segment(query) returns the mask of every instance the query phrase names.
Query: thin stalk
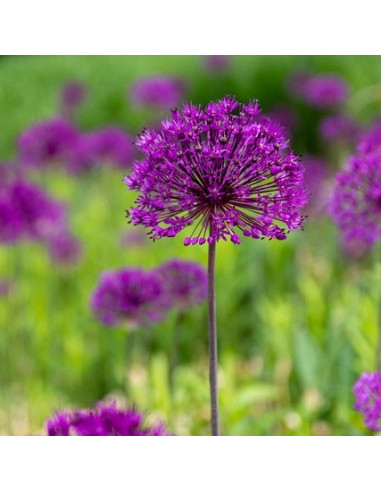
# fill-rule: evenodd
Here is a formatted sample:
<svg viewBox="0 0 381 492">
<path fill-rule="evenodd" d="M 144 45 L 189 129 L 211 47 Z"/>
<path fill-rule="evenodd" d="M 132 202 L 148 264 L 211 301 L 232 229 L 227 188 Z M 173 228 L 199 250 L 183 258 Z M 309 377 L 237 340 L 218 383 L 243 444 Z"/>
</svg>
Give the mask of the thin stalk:
<svg viewBox="0 0 381 492">
<path fill-rule="evenodd" d="M 220 434 L 218 403 L 218 367 L 217 344 L 216 302 L 215 287 L 215 270 L 216 248 L 216 242 L 214 241 L 209 245 L 208 268 L 208 299 L 209 321 L 209 375 L 210 389 L 211 411 L 211 416 L 212 436 L 220 436 Z"/>
<path fill-rule="evenodd" d="M 376 365 L 377 372 L 381 372 L 381 248 L 378 246 L 376 253 L 376 273 L 377 295 L 377 342 Z"/>
</svg>

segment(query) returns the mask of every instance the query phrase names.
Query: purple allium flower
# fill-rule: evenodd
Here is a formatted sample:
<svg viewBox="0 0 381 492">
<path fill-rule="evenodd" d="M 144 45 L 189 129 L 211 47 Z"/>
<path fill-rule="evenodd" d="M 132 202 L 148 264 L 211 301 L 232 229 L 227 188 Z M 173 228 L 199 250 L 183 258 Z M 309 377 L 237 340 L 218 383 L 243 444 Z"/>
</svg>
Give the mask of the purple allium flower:
<svg viewBox="0 0 381 492">
<path fill-rule="evenodd" d="M 162 281 L 170 297 L 172 305 L 181 311 L 184 311 L 193 305 L 198 304 L 205 300 L 207 296 L 207 273 L 204 267 L 197 263 L 175 259 L 167 262 L 156 269 L 157 274 L 162 278 Z"/>
<path fill-rule="evenodd" d="M 72 156 L 70 160 L 70 171 L 76 173 L 80 173 L 96 167 L 106 163 L 118 168 L 126 168 L 130 167 L 135 157 L 136 153 L 132 138 L 123 130 L 117 127 L 105 127 L 94 132 L 82 134 L 78 139 L 76 144 L 73 148 Z"/>
<path fill-rule="evenodd" d="M 347 115 L 343 114 L 338 114 L 325 117 L 320 124 L 320 133 L 325 140 L 331 141 L 342 142 L 350 144 L 356 144 L 359 135 L 360 129 L 359 123 Z"/>
<path fill-rule="evenodd" d="M 8 183 L 4 187 L 0 189 L 0 242 L 11 243 L 23 239 L 39 240 L 48 238 L 52 234 L 62 225 L 65 217 L 65 210 L 63 204 L 55 201 L 50 197 L 41 189 L 35 185 L 22 180 L 18 179 Z"/>
<path fill-rule="evenodd" d="M 91 302 L 91 306 L 95 316 L 103 323 L 111 326 L 126 322 L 130 328 L 145 327 L 164 319 L 167 314 L 169 306 L 169 301 L 164 287 L 161 280 L 155 272 L 151 272 L 135 268 L 128 268 L 118 271 L 108 271 L 103 273 L 99 283 L 92 296 Z"/>
<path fill-rule="evenodd" d="M 41 122 L 27 129 L 19 138 L 18 143 L 20 158 L 23 164 L 35 166 L 48 166 L 57 164 L 61 165 L 66 164 L 72 152 L 72 148 L 76 143 L 78 136 L 77 130 L 72 124 L 65 120 L 60 118 L 56 118 L 48 121 Z"/>
<path fill-rule="evenodd" d="M 259 108 L 256 100 L 246 105 L 240 104 L 234 98 L 226 97 L 219 101 L 209 103 L 204 110 L 192 104 L 184 104 L 182 114 L 177 110 L 172 110 L 172 119 L 163 121 L 161 132 L 145 130 L 139 138 L 137 144 L 145 156 L 143 161 L 135 163 L 132 174 L 124 178 L 129 189 L 139 191 L 135 206 L 126 213 L 133 225 L 142 225 L 150 229 L 149 233 L 152 239 L 175 236 L 187 226 L 191 226 L 191 233 L 184 241 L 185 245 L 225 240 L 229 237 L 235 243 L 241 242 L 237 231 L 254 238 L 270 238 L 285 239 L 288 231 L 302 227 L 303 218 L 300 212 L 306 201 L 306 191 L 303 186 L 303 168 L 298 157 L 290 150 L 282 128 L 268 120 L 258 121 Z"/>
<path fill-rule="evenodd" d="M 229 68 L 231 60 L 230 61 L 230 56 L 226 55 L 207 55 L 204 57 L 205 63 L 205 65 L 208 70 L 212 72 L 223 72 L 227 70 Z"/>
<path fill-rule="evenodd" d="M 46 428 L 49 436 L 146 436 L 168 436 L 170 435 L 162 422 L 149 426 L 145 424 L 145 416 L 134 407 L 123 410 L 118 409 L 115 403 L 98 403 L 94 409 L 84 410 L 76 410 L 69 412 L 60 412 L 46 422 Z"/>
<path fill-rule="evenodd" d="M 62 225 L 65 220 L 65 208 L 63 204 L 55 201 L 43 190 L 33 184 L 21 180 L 17 180 L 9 186 L 9 198 L 15 214 L 22 221 L 23 236 L 29 239 L 47 239 L 58 230 L 62 227 Z"/>
<path fill-rule="evenodd" d="M 136 81 L 131 89 L 131 95 L 134 102 L 140 106 L 154 107 L 167 109 L 176 105 L 182 97 L 184 89 L 182 81 L 174 77 L 162 76 L 143 78 Z"/>
<path fill-rule="evenodd" d="M 349 94 L 349 89 L 345 80 L 339 76 L 334 74 L 322 74 L 313 76 L 309 76 L 305 74 L 300 74 L 299 78 L 294 80 L 292 87 L 293 91 L 311 105 L 323 109 L 338 105 L 345 102 Z"/>
<path fill-rule="evenodd" d="M 364 418 L 364 425 L 371 430 L 378 432 L 381 431 L 381 374 L 377 372 L 373 372 L 371 373 L 363 373 L 356 382 L 353 388 L 353 392 L 355 397 L 355 402 L 354 409 L 362 413 Z"/>
<path fill-rule="evenodd" d="M 341 230 L 345 241 L 353 241 L 371 245 L 380 238 L 381 234 L 381 156 L 374 153 L 354 156 L 350 158 L 346 167 L 336 175 L 336 183 L 330 205 L 330 212 L 333 219 Z"/>
<path fill-rule="evenodd" d="M 61 265 L 65 265 L 76 264 L 79 260 L 81 256 L 82 250 L 80 242 L 68 231 L 66 229 L 62 229 L 48 238 L 48 242 L 49 254 L 52 260 L 56 263 Z"/>
<path fill-rule="evenodd" d="M 87 91 L 86 86 L 83 82 L 74 80 L 65 83 L 62 88 L 61 97 L 61 104 L 63 109 L 66 110 L 68 109 L 71 110 L 81 105 L 85 99 Z"/>
</svg>

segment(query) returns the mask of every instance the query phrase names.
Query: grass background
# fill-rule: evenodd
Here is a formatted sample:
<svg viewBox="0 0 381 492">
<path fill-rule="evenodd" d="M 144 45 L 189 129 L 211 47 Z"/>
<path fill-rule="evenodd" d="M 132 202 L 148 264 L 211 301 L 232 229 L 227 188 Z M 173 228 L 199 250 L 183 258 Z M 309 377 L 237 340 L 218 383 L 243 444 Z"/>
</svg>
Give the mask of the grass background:
<svg viewBox="0 0 381 492">
<path fill-rule="evenodd" d="M 207 435 L 209 416 L 206 305 L 197 306 L 180 319 L 175 313 L 149 331 L 132 335 L 121 329 L 107 330 L 93 319 L 88 301 L 102 271 L 130 265 L 153 267 L 174 256 L 207 264 L 207 248 L 182 246 L 182 236 L 153 243 L 147 239 L 142 246 L 123 246 L 119 238 L 128 228 L 123 212 L 135 199 L 122 183 L 122 173 L 104 168 L 85 177 L 73 177 L 57 171 L 34 176 L 34 180 L 68 203 L 72 229 L 84 246 L 84 255 L 80 265 L 65 269 L 52 265 L 42 244 L 21 244 L 11 248 L 0 247 L 0 277 L 14 279 L 11 295 L 0 299 L 0 434 L 40 434 L 45 420 L 56 408 L 91 405 L 106 396 L 137 405 L 150 413 L 150 419 L 164 418 L 174 433 L 184 435 Z M 354 435 L 367 433 L 358 414 L 353 411 L 352 384 L 361 371 L 375 370 L 375 359 L 378 282 L 374 257 L 355 260 L 343 256 L 335 227 L 328 217 L 310 218 L 304 232 L 295 232 L 285 241 L 258 241 L 247 239 L 240 245 L 219 244 L 217 255 L 217 288 L 221 387 L 220 398 L 223 434 L 231 435 Z M 347 153 L 326 148 L 317 136 L 316 125 L 321 115 L 295 100 L 284 90 L 288 76 L 298 70 L 334 72 L 343 75 L 351 86 L 351 97 L 345 110 L 365 123 L 380 113 L 377 86 L 381 78 L 381 58 L 364 56 L 346 57 L 235 57 L 227 74 L 208 73 L 201 57 L 81 56 L 1 57 L 0 62 L 0 161 L 13 161 L 17 158 L 16 136 L 29 125 L 57 114 L 59 89 L 67 79 L 80 79 L 89 86 L 89 96 L 78 114 L 78 124 L 85 130 L 108 124 L 120 124 L 134 134 L 158 116 L 137 108 L 130 102 L 126 88 L 138 77 L 166 73 L 187 79 L 188 99 L 203 103 L 229 93 L 243 100 L 258 98 L 266 112 L 280 103 L 289 104 L 298 112 L 300 122 L 292 143 L 299 153 L 317 153 L 328 158 L 332 169 L 341 167 Z M 175 328 L 180 332 L 180 362 L 174 373 L 173 389 L 169 383 L 169 363 Z"/>
</svg>

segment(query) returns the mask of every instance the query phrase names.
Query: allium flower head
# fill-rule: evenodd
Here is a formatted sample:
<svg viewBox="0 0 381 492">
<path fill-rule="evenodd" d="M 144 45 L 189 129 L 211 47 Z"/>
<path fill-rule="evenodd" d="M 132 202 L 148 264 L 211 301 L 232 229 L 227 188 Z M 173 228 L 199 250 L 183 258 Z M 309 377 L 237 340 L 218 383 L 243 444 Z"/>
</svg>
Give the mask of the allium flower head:
<svg viewBox="0 0 381 492">
<path fill-rule="evenodd" d="M 155 270 L 162 279 L 164 285 L 170 297 L 172 305 L 181 311 L 187 310 L 186 309 L 205 300 L 207 295 L 207 273 L 204 267 L 197 263 L 176 259 L 166 262 Z"/>
<path fill-rule="evenodd" d="M 380 432 L 381 428 L 381 374 L 377 372 L 373 372 L 371 373 L 363 373 L 356 382 L 353 388 L 355 399 L 354 409 L 362 413 L 364 418 L 364 423 L 366 427 L 373 431 Z"/>
<path fill-rule="evenodd" d="M 84 410 L 75 410 L 71 412 L 60 412 L 46 422 L 46 428 L 49 436 L 155 436 L 166 436 L 170 435 L 162 422 L 152 426 L 145 425 L 145 416 L 133 407 L 123 410 L 118 409 L 114 403 L 98 403 L 94 409 Z"/>
<path fill-rule="evenodd" d="M 334 74 L 322 74 L 313 76 L 309 76 L 306 74 L 301 74 L 300 77 L 294 77 L 295 80 L 292 86 L 293 91 L 311 105 L 323 109 L 338 105 L 346 101 L 349 94 L 349 89 L 345 80 L 339 76 Z"/>
<path fill-rule="evenodd" d="M 90 133 L 85 133 L 80 135 L 73 149 L 70 165 L 70 170 L 75 173 L 80 173 L 87 171 L 103 164 L 108 164 L 117 168 L 126 169 L 130 167 L 135 157 L 135 149 L 132 138 L 121 128 L 109 126 Z"/>
<path fill-rule="evenodd" d="M 60 118 L 39 123 L 27 129 L 19 138 L 18 143 L 20 158 L 24 164 L 35 166 L 48 166 L 58 164 L 66 164 L 78 137 L 76 128 L 69 122 Z"/>
<path fill-rule="evenodd" d="M 143 78 L 136 81 L 131 90 L 132 98 L 136 105 L 143 106 L 167 109 L 176 105 L 180 100 L 184 92 L 183 82 L 177 78 L 165 76 L 157 76 L 153 77 Z"/>
<path fill-rule="evenodd" d="M 65 216 L 65 210 L 63 204 L 57 202 L 50 197 L 41 189 L 35 185 L 20 179 L 17 179 L 6 184 L 0 191 L 0 242 L 11 243 L 21 239 L 27 239 L 36 240 L 45 239 L 61 227 Z"/>
<path fill-rule="evenodd" d="M 354 145 L 357 141 L 359 135 L 360 129 L 358 122 L 354 120 L 347 115 L 343 114 L 338 114 L 325 117 L 320 124 L 320 133 L 325 140 L 337 142 L 342 142 Z"/>
<path fill-rule="evenodd" d="M 146 327 L 154 323 L 162 320 L 167 314 L 169 306 L 169 302 L 164 288 L 160 279 L 156 273 L 134 268 L 128 268 L 118 271 L 112 271 L 104 272 L 96 289 L 93 294 L 91 302 L 91 306 L 95 316 L 103 323 L 110 326 L 120 324 L 126 322 L 131 328 L 142 327 Z"/>
<path fill-rule="evenodd" d="M 346 167 L 336 175 L 336 183 L 330 205 L 330 211 L 331 215 L 343 234 L 344 240 L 352 242 L 359 242 L 370 246 L 381 237 L 381 157 L 375 153 L 357 155 L 350 158 Z"/>
<path fill-rule="evenodd" d="M 135 204 L 127 213 L 131 223 L 148 227 L 151 238 L 173 237 L 186 227 L 190 227 L 190 235 L 184 240 L 184 245 L 231 239 L 235 244 L 240 242 L 239 232 L 254 238 L 270 238 L 285 239 L 288 231 L 301 227 L 303 220 L 300 211 L 306 202 L 306 192 L 303 186 L 303 169 L 299 158 L 290 150 L 282 128 L 266 119 L 258 120 L 259 108 L 256 100 L 246 105 L 240 104 L 234 98 L 226 97 L 216 102 L 209 103 L 204 110 L 192 104 L 184 104 L 182 112 L 173 109 L 171 119 L 162 122 L 161 132 L 145 130 L 136 143 L 145 156 L 145 160 L 135 163 L 132 174 L 125 178 L 125 183 L 130 189 L 140 192 Z"/>
</svg>

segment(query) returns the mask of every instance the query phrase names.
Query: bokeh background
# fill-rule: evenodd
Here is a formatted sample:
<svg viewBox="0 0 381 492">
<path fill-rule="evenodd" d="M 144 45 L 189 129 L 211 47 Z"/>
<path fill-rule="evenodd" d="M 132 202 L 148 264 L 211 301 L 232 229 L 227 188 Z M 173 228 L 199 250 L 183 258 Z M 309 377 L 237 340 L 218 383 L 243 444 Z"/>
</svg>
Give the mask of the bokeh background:
<svg viewBox="0 0 381 492">
<path fill-rule="evenodd" d="M 378 117 L 381 107 L 381 58 L 368 56 L 339 57 L 247 56 L 228 57 L 226 66 L 215 68 L 202 56 L 21 56 L 0 58 L 0 163 L 17 163 L 17 136 L 35 123 L 53 118 L 61 111 L 60 97 L 63 84 L 75 79 L 86 87 L 86 97 L 75 113 L 75 124 L 84 132 L 116 124 L 134 136 L 145 126 L 154 125 L 170 111 L 138 107 L 129 96 L 132 84 L 141 77 L 166 75 L 183 80 L 183 99 L 203 104 L 230 93 L 242 101 L 258 98 L 264 112 L 285 117 L 294 150 L 305 156 L 314 156 L 324 162 L 324 180 L 310 185 L 315 206 L 308 213 L 305 230 L 292 233 L 286 241 L 258 241 L 246 238 L 238 247 L 228 242 L 217 246 L 217 289 L 220 371 L 220 403 L 223 434 L 231 435 L 360 435 L 368 433 L 353 407 L 352 384 L 361 372 L 375 369 L 376 359 L 378 278 L 372 254 L 355 254 L 342 248 L 338 231 L 325 209 L 335 171 L 341 168 L 355 146 L 355 141 L 326 141 L 318 130 L 321 120 L 338 110 L 313 108 L 290 90 L 290 81 L 297 73 L 333 73 L 345 79 L 350 89 L 349 98 L 340 109 L 365 128 Z M 2 283 L 0 302 L 0 435 L 44 434 L 44 422 L 56 409 L 91 406 L 97 401 L 112 397 L 122 404 L 135 403 L 153 419 L 164 418 L 175 435 L 206 435 L 209 431 L 209 402 L 207 348 L 207 304 L 196 305 L 180 317 L 174 312 L 148 330 L 127 331 L 122 327 L 107 329 L 94 318 L 88 303 L 102 271 L 129 266 L 152 268 L 174 257 L 206 264 L 207 247 L 183 247 L 183 236 L 152 242 L 143 235 L 128 235 L 133 230 L 124 216 L 135 197 L 122 182 L 124 171 L 105 165 L 83 175 L 70 174 L 58 168 L 31 173 L 28 178 L 67 204 L 70 229 L 81 244 L 82 254 L 78 261 L 65 266 L 54 263 L 42 243 L 26 241 L 8 246 L 0 244 L 0 276 Z M 170 363 L 176 328 L 179 334 L 177 362 L 170 385 Z"/>
</svg>

